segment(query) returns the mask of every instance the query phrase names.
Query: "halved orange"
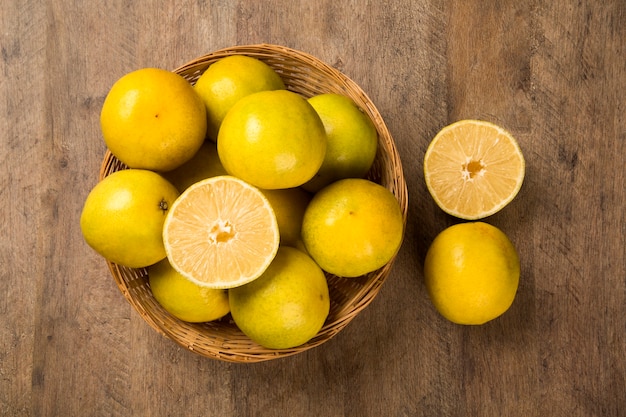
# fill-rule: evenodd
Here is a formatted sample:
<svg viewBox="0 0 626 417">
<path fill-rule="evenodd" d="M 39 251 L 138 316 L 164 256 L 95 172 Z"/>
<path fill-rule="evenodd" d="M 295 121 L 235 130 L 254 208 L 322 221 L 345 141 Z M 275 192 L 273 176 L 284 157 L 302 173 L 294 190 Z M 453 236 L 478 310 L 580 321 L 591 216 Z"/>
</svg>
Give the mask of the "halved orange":
<svg viewBox="0 0 626 417">
<path fill-rule="evenodd" d="M 495 214 L 513 200 L 520 190 L 525 174 L 525 161 L 519 145 L 512 135 L 501 127 L 489 122 L 478 120 L 461 120 L 445 127 L 432 139 L 424 158 L 424 175 L 428 190 L 439 207 L 450 215 L 467 220 L 476 220 Z"/>
<path fill-rule="evenodd" d="M 276 217 L 269 202 L 259 189 L 235 177 L 225 175 L 206 179 L 193 184 L 182 193 L 169 210 L 164 224 L 163 238 L 167 256 L 171 264 L 179 273 L 192 281 L 209 288 L 222 289 L 237 287 L 252 281 L 260 276 L 270 264 L 277 253 L 280 239 Z"/>
</svg>

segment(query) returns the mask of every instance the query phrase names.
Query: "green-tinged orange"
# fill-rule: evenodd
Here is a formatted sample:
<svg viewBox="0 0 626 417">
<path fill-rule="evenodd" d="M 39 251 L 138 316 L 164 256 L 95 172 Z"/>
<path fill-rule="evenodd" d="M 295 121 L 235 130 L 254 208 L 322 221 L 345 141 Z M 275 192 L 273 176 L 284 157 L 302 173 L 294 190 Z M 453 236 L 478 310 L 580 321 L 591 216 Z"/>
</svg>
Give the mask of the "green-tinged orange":
<svg viewBox="0 0 626 417">
<path fill-rule="evenodd" d="M 172 268 L 168 260 L 164 259 L 148 268 L 149 283 L 153 296 L 162 307 L 176 318 L 184 321 L 197 323 L 213 321 L 222 318 L 230 312 L 227 291 L 208 288 L 197 284 L 189 280 Z"/>
<path fill-rule="evenodd" d="M 286 349 L 299 346 L 311 340 L 321 329 L 330 311 L 330 302 L 328 285 L 324 273 L 308 255 L 294 248 L 282 246 L 271 264 L 262 276 L 248 284 L 229 290 L 229 298 L 232 317 L 239 329 L 252 340 L 264 347 L 275 349 Z"/>
<path fill-rule="evenodd" d="M 164 177 L 166 178 L 182 192 L 193 184 L 201 180 L 212 177 L 227 174 L 220 161 L 217 152 L 217 148 L 215 143 L 210 141 L 205 141 L 193 158 L 174 170 L 164 173 Z"/>
<path fill-rule="evenodd" d="M 378 144 L 378 136 L 376 128 L 369 116 L 359 109 L 353 100 L 346 96 L 334 93 L 326 93 L 311 97 L 307 100 L 314 108 L 320 117 L 324 125 L 328 140 L 325 158 L 319 170 L 314 177 L 303 186 L 308 191 L 315 192 L 334 181 L 346 178 L 361 178 L 365 176 L 372 165 L 376 155 Z"/>
<path fill-rule="evenodd" d="M 87 243 L 97 252 L 109 261 L 129 267 L 137 268 L 149 266 L 165 258 L 166 254 L 162 239 L 162 230 L 166 216 L 179 194 L 177 189 L 160 175 L 152 171 L 135 169 L 128 169 L 115 172 L 106 177 L 93 188 L 87 197 L 81 214 L 80 223 L 82 233 Z"/>
<path fill-rule="evenodd" d="M 301 185 L 312 178 L 321 166 L 326 150 L 326 135 L 322 121 L 313 108 L 304 98 L 293 92 L 285 90 L 258 92 L 247 96 L 238 101 L 227 114 L 222 123 L 218 136 L 218 153 L 224 167 L 228 173 L 260 188 L 267 189 L 294 188 Z"/>
<path fill-rule="evenodd" d="M 222 58 L 209 66 L 196 82 L 195 89 L 202 99 L 206 107 L 207 113 L 208 137 L 215 142 L 223 119 L 232 106 L 243 97 L 253 93 L 270 90 L 285 89 L 285 85 L 279 75 L 267 64 L 256 58 L 243 55 L 233 55 Z"/>
</svg>

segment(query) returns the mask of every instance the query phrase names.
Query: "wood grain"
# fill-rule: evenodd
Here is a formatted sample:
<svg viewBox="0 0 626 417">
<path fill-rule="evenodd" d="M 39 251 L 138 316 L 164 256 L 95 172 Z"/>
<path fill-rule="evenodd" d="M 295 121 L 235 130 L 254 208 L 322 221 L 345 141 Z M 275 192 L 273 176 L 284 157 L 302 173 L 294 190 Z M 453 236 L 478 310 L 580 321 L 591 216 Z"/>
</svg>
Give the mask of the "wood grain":
<svg viewBox="0 0 626 417">
<path fill-rule="evenodd" d="M 626 152 L 626 2 L 511 0 L 496 2 L 448 0 L 340 1 L 142 1 L 79 2 L 74 0 L 6 0 L 0 11 L 0 195 L 4 204 L 0 220 L 0 415 L 13 416 L 339 416 L 624 416 L 626 407 L 626 207 L 624 156 Z M 95 183 L 105 148 L 99 133 L 99 110 L 111 84 L 126 72 L 149 66 L 173 69 L 205 53 L 234 44 L 277 43 L 313 54 L 352 77 L 375 102 L 397 143 L 409 189 L 409 217 L 405 240 L 390 278 L 372 304 L 336 337 L 320 347 L 289 358 L 252 365 L 231 364 L 199 357 L 155 333 L 126 302 L 108 273 L 105 263 L 83 242 L 78 222 L 84 199 Z M 434 236 L 456 220 L 442 213 L 429 196 L 423 181 L 422 158 L 431 138 L 445 125 L 461 118 L 481 118 L 503 125 L 518 139 L 527 161 L 526 180 L 517 198 L 503 211 L 485 220 L 506 232 L 521 253 L 522 277 L 516 300 L 506 315 L 480 327 L 457 326 L 444 320 L 431 306 L 422 281 L 423 258 Z"/>
</svg>

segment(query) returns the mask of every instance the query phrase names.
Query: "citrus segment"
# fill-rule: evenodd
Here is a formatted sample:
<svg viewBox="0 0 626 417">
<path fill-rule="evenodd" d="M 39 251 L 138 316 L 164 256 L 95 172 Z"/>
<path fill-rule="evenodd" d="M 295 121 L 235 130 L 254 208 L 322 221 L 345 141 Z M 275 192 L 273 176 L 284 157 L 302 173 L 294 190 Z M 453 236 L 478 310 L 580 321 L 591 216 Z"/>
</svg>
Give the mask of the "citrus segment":
<svg viewBox="0 0 626 417">
<path fill-rule="evenodd" d="M 424 158 L 424 175 L 428 190 L 439 207 L 450 215 L 469 220 L 480 219 L 496 213 L 514 199 L 521 187 L 525 172 L 525 162 L 520 147 L 511 134 L 501 127 L 488 122 L 476 120 L 462 120 L 445 127 L 431 141 Z"/>
<path fill-rule="evenodd" d="M 229 176 L 219 176 L 203 180 L 187 188 L 174 203 L 165 220 L 163 238 L 167 256 L 171 264 L 179 273 L 198 284 L 213 288 L 230 288 L 245 284 L 259 277 L 270 264 L 277 252 L 280 238 L 277 222 L 273 209 L 267 199 L 258 189 L 239 179 Z"/>
</svg>

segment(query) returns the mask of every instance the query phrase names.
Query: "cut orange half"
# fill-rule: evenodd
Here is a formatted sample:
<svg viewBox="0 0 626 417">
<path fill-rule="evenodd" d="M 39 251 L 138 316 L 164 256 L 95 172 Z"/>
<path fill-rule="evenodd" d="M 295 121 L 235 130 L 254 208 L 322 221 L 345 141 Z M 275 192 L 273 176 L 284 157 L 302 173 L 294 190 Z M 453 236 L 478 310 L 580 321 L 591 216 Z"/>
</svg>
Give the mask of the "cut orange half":
<svg viewBox="0 0 626 417">
<path fill-rule="evenodd" d="M 431 141 L 424 158 L 424 175 L 428 190 L 439 207 L 449 214 L 459 218 L 470 220 L 480 219 L 496 213 L 514 199 L 522 185 L 525 173 L 525 162 L 520 147 L 511 134 L 501 127 L 485 121 L 475 120 L 461 120 L 445 127 Z"/>
<path fill-rule="evenodd" d="M 280 237 L 276 218 L 273 209 L 264 195 L 258 189 L 239 179 L 231 176 L 216 176 L 193 184 L 182 193 L 169 210 L 164 224 L 163 238 L 167 256 L 172 266 L 181 274 L 192 281 L 209 288 L 222 289 L 237 287 L 252 281 L 260 276 L 270 264 L 277 253 Z"/>
</svg>

